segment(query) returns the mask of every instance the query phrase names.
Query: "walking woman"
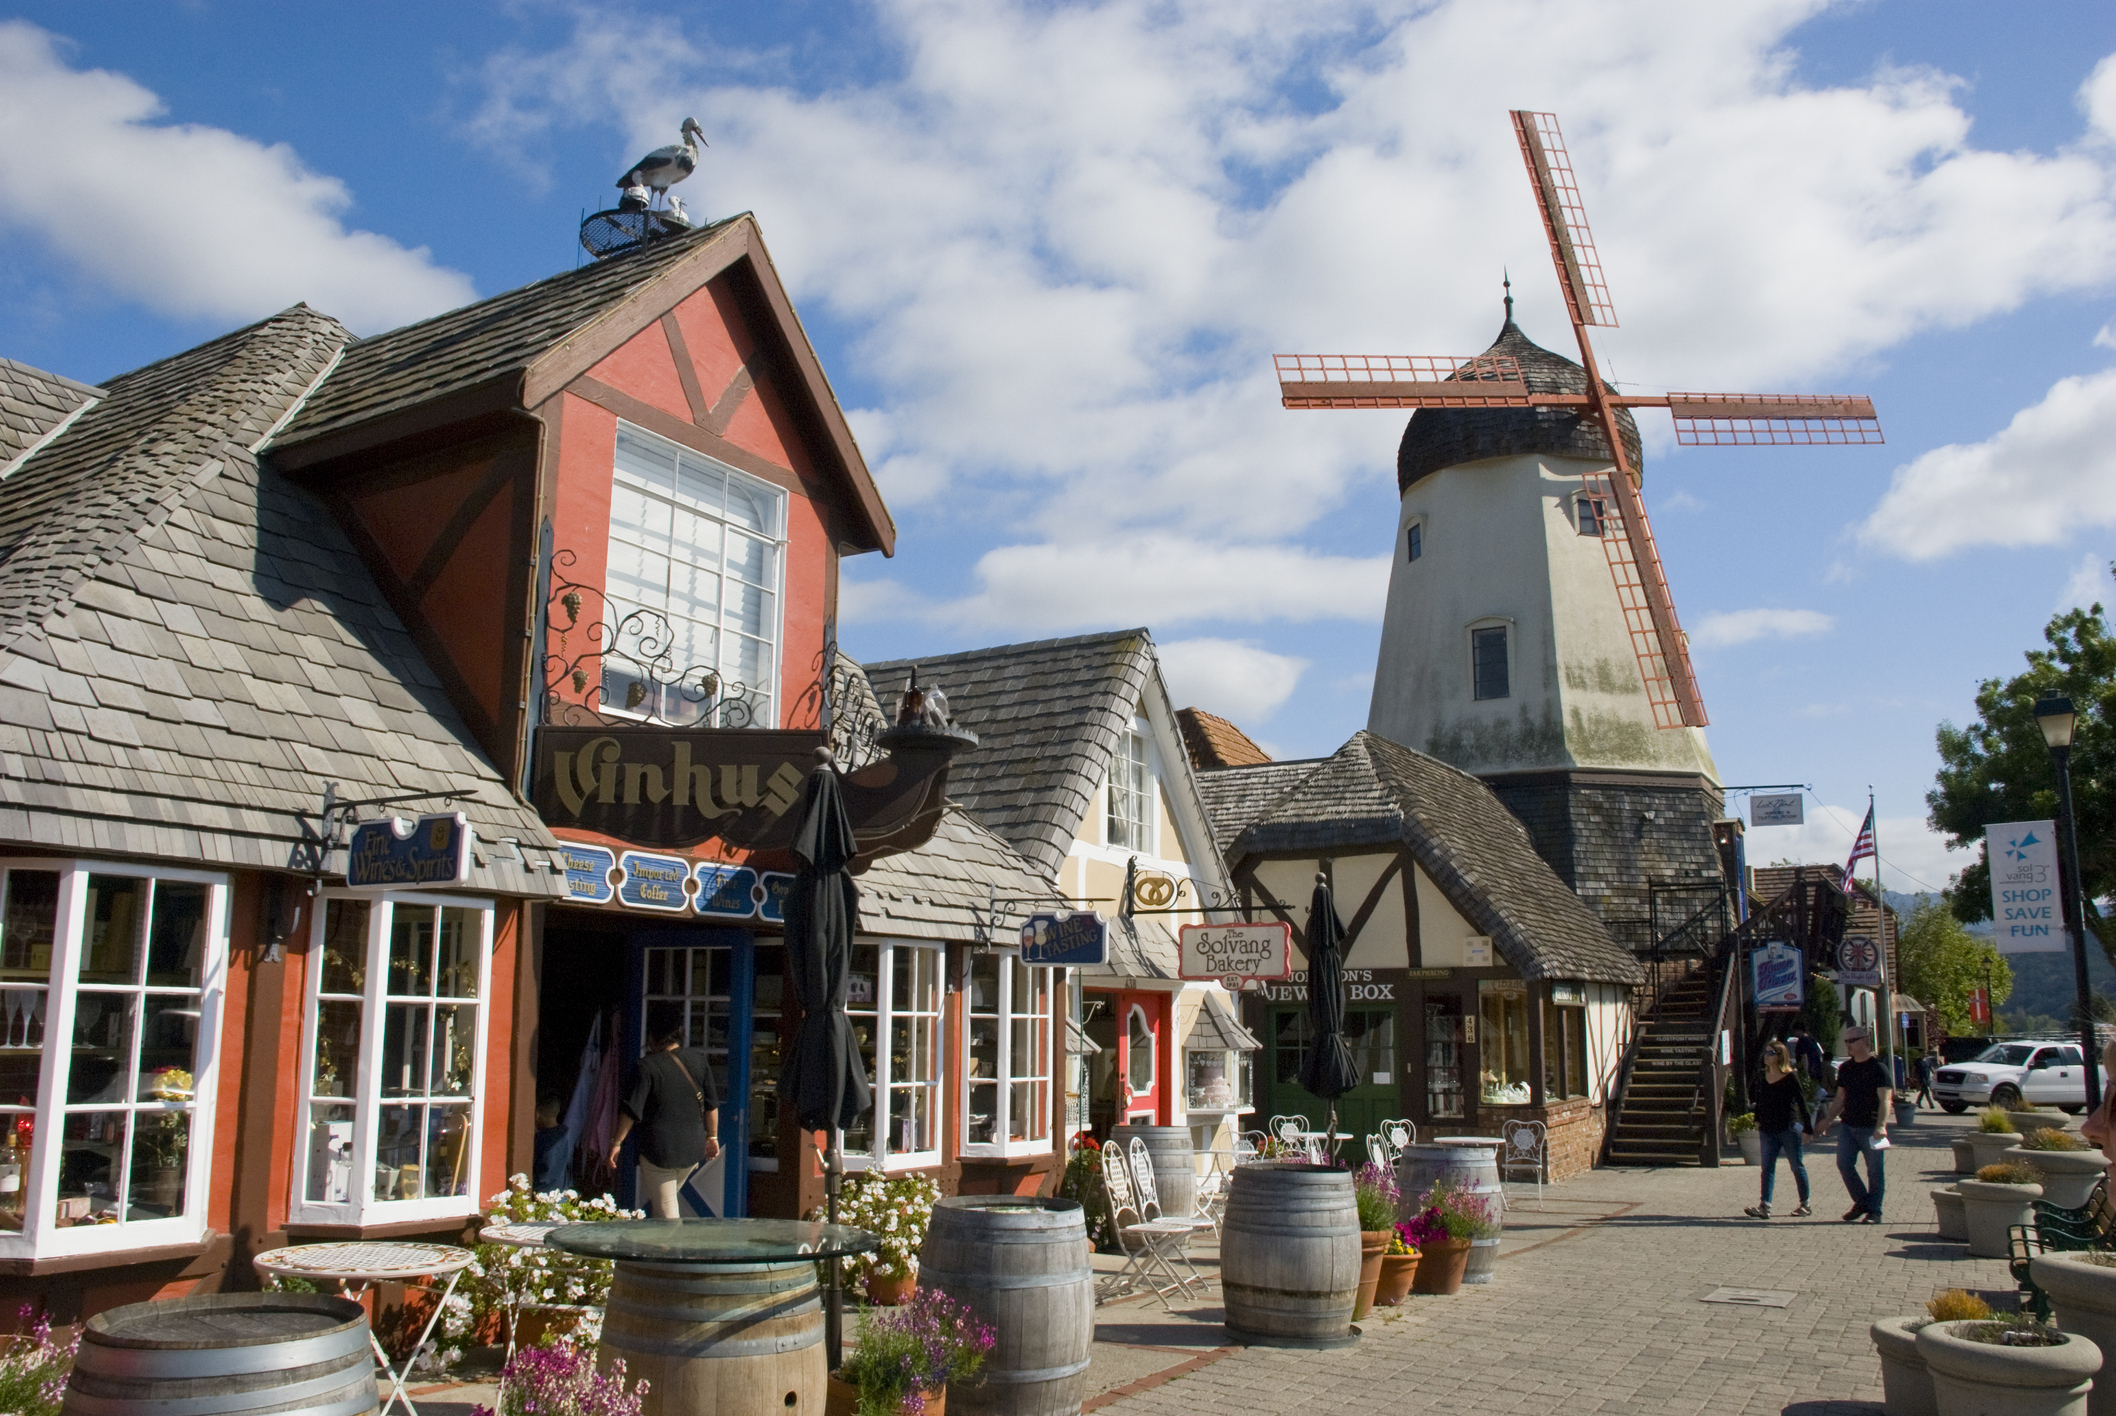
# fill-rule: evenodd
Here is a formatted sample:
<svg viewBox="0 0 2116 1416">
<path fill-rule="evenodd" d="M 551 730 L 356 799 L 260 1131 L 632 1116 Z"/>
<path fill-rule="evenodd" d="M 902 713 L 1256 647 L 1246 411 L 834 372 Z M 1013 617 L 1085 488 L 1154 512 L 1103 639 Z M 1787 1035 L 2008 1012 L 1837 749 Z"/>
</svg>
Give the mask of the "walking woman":
<svg viewBox="0 0 2116 1416">
<path fill-rule="evenodd" d="M 1810 1216 L 1810 1186 L 1802 1155 L 1802 1131 L 1812 1132 L 1812 1121 L 1790 1051 L 1784 1041 L 1772 1040 L 1765 1048 L 1765 1080 L 1755 1097 L 1755 1115 L 1761 1143 L 1761 1202 L 1744 1210 L 1749 1217 L 1770 1219 L 1777 1158 L 1784 1153 L 1796 1184 L 1799 1201 L 1794 1217 Z"/>
</svg>

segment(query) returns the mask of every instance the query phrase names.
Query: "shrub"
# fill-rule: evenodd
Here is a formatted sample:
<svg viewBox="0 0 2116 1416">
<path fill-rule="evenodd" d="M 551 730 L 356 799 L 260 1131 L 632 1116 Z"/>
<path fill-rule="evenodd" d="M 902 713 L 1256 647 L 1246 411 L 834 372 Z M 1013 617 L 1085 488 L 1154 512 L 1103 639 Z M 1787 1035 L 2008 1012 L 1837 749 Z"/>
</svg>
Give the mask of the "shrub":
<svg viewBox="0 0 2116 1416">
<path fill-rule="evenodd" d="M 2009 1185 L 2038 1185 L 2044 1180 L 2043 1174 L 2033 1166 L 2022 1162 L 2003 1162 L 1983 1167 L 1977 1171 L 1975 1178 L 1983 1183 Z"/>
<path fill-rule="evenodd" d="M 2085 1141 L 2069 1132 L 2058 1128 L 2044 1127 L 2028 1133 L 2022 1142 L 2023 1148 L 2049 1152 L 2079 1152 L 2089 1149 Z"/>
<path fill-rule="evenodd" d="M 1393 1170 L 1370 1161 L 1359 1167 L 1354 1177 L 1354 1190 L 1360 1229 L 1368 1232 L 1388 1230 L 1396 1223 L 1400 1200 L 1400 1193 Z"/>
<path fill-rule="evenodd" d="M 466 1272 L 436 1331 L 446 1345 L 478 1332 L 499 1333 L 510 1315 L 531 1306 L 556 1305 L 599 1308 L 606 1302 L 614 1266 L 609 1262 L 546 1247 L 506 1246 L 480 1243 L 475 1250 L 477 1262 Z M 510 1175 L 506 1188 L 491 1197 L 482 1227 L 522 1223 L 584 1223 L 641 1218 L 643 1211 L 621 1209 L 608 1196 L 583 1197 L 573 1190 L 534 1191 L 526 1174 Z M 599 1323 L 590 1320 L 581 1331 L 591 1343 L 599 1333 Z M 455 1354 L 444 1345 L 440 1365 L 449 1365 Z"/>
<path fill-rule="evenodd" d="M 922 1175 L 890 1177 L 870 1172 L 845 1178 L 839 1204 L 839 1223 L 867 1230 L 876 1235 L 881 1244 L 876 1255 L 849 1255 L 838 1261 L 847 1280 L 876 1276 L 888 1279 L 915 1278 L 919 1263 L 919 1251 L 940 1193 L 936 1182 Z M 808 1218 L 821 1221 L 826 1211 L 816 1210 Z"/>
<path fill-rule="evenodd" d="M 501 1371 L 499 1408 L 473 1407 L 473 1416 L 640 1416 L 650 1384 L 643 1380 L 628 1392 L 624 1360 L 614 1359 L 606 1376 L 597 1372 L 594 1350 L 569 1341 L 562 1341 L 552 1346 L 521 1348 Z"/>
<path fill-rule="evenodd" d="M 920 1289 L 907 1304 L 894 1309 L 868 1310 L 862 1319 L 858 1336 L 838 1375 L 857 1392 L 857 1416 L 893 1416 L 898 1411 L 917 1416 L 924 1410 L 922 1393 L 976 1376 L 996 1341 L 993 1329 L 977 1320 L 968 1308 L 936 1290 Z"/>
<path fill-rule="evenodd" d="M 2051 1347 L 2064 1345 L 2066 1337 L 2054 1327 L 2019 1315 L 2004 1315 L 1988 1321 L 1962 1324 L 1954 1329 L 1954 1334 L 1969 1341 L 2013 1347 Z"/>
<path fill-rule="evenodd" d="M 1729 1135 L 1739 1135 L 1755 1131 L 1758 1127 L 1754 1112 L 1742 1112 L 1729 1117 L 1726 1122 L 1726 1129 Z"/>
<path fill-rule="evenodd" d="M 1993 1315 L 1989 1305 L 1981 1298 L 1962 1289 L 1956 1288 L 1942 1291 L 1924 1305 L 1934 1321 L 1970 1321 L 1986 1319 Z"/>
<path fill-rule="evenodd" d="M 7 1338 L 5 1350 L 0 1352 L 0 1410 L 19 1416 L 58 1416 L 79 1341 L 78 1335 L 62 1345 L 51 1342 L 49 1319 L 39 1315 L 26 1333 Z M 22 1306 L 20 1317 L 26 1324 L 32 1316 L 31 1305 Z"/>
<path fill-rule="evenodd" d="M 1990 1107 L 1979 1112 L 1979 1130 L 1984 1133 L 1999 1134 L 2011 1133 L 2015 1129 L 2006 1108 Z"/>
</svg>

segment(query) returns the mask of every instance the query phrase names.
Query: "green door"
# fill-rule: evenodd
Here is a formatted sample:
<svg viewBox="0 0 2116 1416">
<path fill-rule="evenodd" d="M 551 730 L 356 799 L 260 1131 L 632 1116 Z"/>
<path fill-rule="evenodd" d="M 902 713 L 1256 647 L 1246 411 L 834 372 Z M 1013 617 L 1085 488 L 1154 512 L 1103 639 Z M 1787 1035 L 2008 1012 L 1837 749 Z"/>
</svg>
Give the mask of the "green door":
<svg viewBox="0 0 2116 1416">
<path fill-rule="evenodd" d="M 1394 1010 L 1389 1008 L 1348 1008 L 1344 1033 L 1360 1082 L 1337 1101 L 1338 1132 L 1353 1138 L 1352 1147 L 1338 1152 L 1347 1159 L 1364 1161 L 1363 1137 L 1379 1130 L 1379 1122 L 1401 1114 L 1397 1071 Z M 1330 1105 L 1301 1087 L 1297 1081 L 1308 1049 L 1309 1025 L 1305 1005 L 1271 1009 L 1270 1026 L 1273 1052 L 1264 1122 L 1272 1115 L 1303 1115 L 1309 1119 L 1309 1130 L 1324 1130 Z"/>
</svg>

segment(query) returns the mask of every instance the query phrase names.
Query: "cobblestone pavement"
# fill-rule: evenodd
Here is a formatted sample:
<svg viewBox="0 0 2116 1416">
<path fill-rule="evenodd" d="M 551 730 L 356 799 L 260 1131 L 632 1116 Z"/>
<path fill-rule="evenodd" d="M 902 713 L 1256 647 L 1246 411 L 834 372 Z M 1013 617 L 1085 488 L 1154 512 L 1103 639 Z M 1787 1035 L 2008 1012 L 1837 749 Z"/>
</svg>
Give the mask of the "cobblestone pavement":
<svg viewBox="0 0 2116 1416">
<path fill-rule="evenodd" d="M 2003 1261 L 1969 1259 L 1962 1245 L 1937 1240 L 1929 1191 L 1953 1180 L 1948 1142 L 1974 1120 L 1927 1111 L 1911 1127 L 1892 1128 L 1887 1222 L 1874 1226 L 1839 1221 L 1848 1202 L 1834 1167 L 1832 1138 L 1808 1157 L 1817 1214 L 1809 1220 L 1750 1221 L 1740 1211 L 1757 1199 L 1758 1171 L 1735 1163 L 1715 1169 L 1607 1170 L 1546 1190 L 1540 1214 L 1531 1188 L 1511 1186 L 1513 1235 L 1493 1283 L 1450 1298 L 1414 1298 L 1365 1322 L 1360 1346 L 1327 1352 L 1222 1347 L 1218 1307 L 1199 1304 L 1172 1318 L 1150 1301 L 1100 1309 L 1095 1409 L 1117 1416 L 1169 1413 L 1323 1410 L 1354 1412 L 1772 1413 L 1805 1416 L 1880 1413 L 1880 1371 L 1867 1329 L 1872 1318 L 1913 1313 L 1939 1289 L 1962 1286 L 2010 1308 L 2013 1288 Z M 1112 1384 L 1099 1378 L 1117 1375 L 1111 1341 L 1157 1334 L 1167 1368 Z M 1720 1285 L 1795 1292 L 1783 1309 L 1706 1304 L 1700 1297 Z M 1783 1216 L 1794 1204 L 1790 1178 L 1780 1166 L 1777 1207 Z"/>
</svg>

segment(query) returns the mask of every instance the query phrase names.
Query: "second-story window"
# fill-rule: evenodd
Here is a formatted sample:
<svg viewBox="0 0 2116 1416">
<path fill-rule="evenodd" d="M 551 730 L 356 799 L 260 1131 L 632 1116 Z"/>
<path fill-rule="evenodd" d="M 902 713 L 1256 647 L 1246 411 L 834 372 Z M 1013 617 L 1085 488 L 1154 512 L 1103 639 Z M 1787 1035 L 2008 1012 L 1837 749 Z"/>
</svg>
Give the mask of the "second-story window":
<svg viewBox="0 0 2116 1416">
<path fill-rule="evenodd" d="M 1154 848 L 1151 834 L 1154 791 L 1145 735 L 1135 729 L 1120 733 L 1112 758 L 1108 785 L 1106 840 L 1109 847 L 1151 854 Z"/>
<path fill-rule="evenodd" d="M 617 431 L 606 584 L 612 639 L 604 660 L 605 706 L 680 723 L 699 721 L 711 710 L 718 725 L 776 727 L 786 495 L 783 490 L 679 445 L 622 423 Z"/>
<path fill-rule="evenodd" d="M 1471 638 L 1474 698 L 1478 700 L 1502 699 L 1509 697 L 1510 689 L 1507 654 L 1507 630 L 1503 627 L 1472 629 Z"/>
</svg>

